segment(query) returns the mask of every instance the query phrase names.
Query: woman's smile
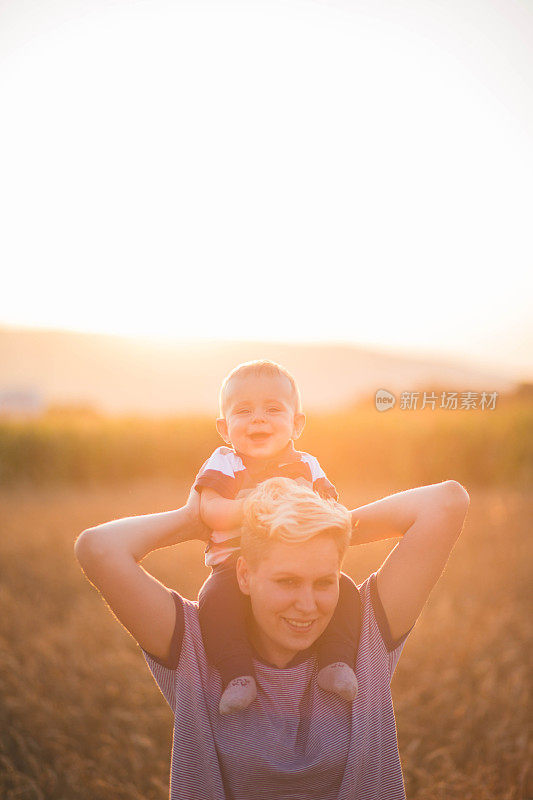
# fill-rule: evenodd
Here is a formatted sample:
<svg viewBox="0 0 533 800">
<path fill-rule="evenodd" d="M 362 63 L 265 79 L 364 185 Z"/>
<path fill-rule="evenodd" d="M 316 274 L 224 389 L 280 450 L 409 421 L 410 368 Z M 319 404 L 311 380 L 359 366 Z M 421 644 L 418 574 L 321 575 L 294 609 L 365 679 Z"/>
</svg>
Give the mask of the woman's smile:
<svg viewBox="0 0 533 800">
<path fill-rule="evenodd" d="M 308 629 L 310 625 L 312 625 L 314 620 L 307 621 L 293 620 L 285 617 L 282 619 L 284 619 L 292 625 L 295 626 L 299 626 L 297 627 Z"/>
<path fill-rule="evenodd" d="M 308 622 L 296 620 L 292 620 L 286 617 L 282 617 L 283 621 L 287 623 L 290 628 L 296 635 L 300 635 L 308 633 L 311 629 L 315 621 L 315 620 L 308 621 Z"/>
</svg>

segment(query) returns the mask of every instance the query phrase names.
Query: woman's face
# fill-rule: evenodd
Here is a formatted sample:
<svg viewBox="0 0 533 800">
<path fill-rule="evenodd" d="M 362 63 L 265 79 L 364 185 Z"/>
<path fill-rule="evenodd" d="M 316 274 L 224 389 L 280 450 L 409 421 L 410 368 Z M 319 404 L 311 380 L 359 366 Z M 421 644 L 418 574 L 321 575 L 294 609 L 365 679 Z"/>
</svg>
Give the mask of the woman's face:
<svg viewBox="0 0 533 800">
<path fill-rule="evenodd" d="M 239 557 L 237 564 L 237 575 L 241 591 L 250 596 L 254 626 L 254 644 L 261 656 L 278 667 L 284 667 L 297 653 L 313 644 L 326 628 L 333 614 L 338 600 L 340 567 L 337 548 L 331 536 L 318 535 L 309 540 L 296 543 L 274 542 L 255 570 L 251 569 L 243 556 Z"/>
</svg>

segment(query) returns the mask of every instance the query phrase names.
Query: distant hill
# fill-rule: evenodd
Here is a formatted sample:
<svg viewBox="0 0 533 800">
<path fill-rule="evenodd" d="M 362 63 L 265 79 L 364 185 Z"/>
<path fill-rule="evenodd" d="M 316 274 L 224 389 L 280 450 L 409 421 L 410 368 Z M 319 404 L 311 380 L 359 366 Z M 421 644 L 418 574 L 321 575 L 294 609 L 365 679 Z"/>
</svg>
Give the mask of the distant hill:
<svg viewBox="0 0 533 800">
<path fill-rule="evenodd" d="M 70 332 L 0 328 L 0 392 L 26 391 L 39 392 L 48 404 L 83 404 L 108 413 L 177 414 L 194 412 L 216 414 L 218 386 L 226 373 L 239 362 L 259 358 L 267 358 L 280 362 L 294 374 L 300 386 L 306 410 L 330 410 L 351 405 L 382 387 L 393 392 L 418 390 L 493 391 L 503 392 L 515 390 L 516 384 L 498 374 L 436 358 L 411 358 L 349 345 L 325 344 L 295 344 L 221 341 L 162 343 L 131 338 Z"/>
</svg>

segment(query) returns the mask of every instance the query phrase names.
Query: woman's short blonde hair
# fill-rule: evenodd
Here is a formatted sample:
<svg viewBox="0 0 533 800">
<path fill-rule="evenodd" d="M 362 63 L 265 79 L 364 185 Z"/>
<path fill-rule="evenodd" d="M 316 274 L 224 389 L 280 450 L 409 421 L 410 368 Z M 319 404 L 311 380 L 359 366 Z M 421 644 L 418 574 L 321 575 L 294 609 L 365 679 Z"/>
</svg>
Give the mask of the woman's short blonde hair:
<svg viewBox="0 0 533 800">
<path fill-rule="evenodd" d="M 351 515 L 345 507 L 331 498 L 325 499 L 314 492 L 310 486 L 299 484 L 290 478 L 276 477 L 260 483 L 246 498 L 244 505 L 244 517 L 241 536 L 241 553 L 252 569 L 256 569 L 275 541 L 304 542 L 317 535 L 328 535 L 335 541 L 339 555 L 340 566 L 350 543 L 352 532 Z"/>
</svg>

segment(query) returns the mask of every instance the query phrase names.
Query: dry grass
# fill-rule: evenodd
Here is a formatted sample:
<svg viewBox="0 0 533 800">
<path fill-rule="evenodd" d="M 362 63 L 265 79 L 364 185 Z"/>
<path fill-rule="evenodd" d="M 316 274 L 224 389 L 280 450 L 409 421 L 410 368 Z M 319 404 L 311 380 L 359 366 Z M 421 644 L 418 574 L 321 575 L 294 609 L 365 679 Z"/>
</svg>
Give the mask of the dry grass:
<svg viewBox="0 0 533 800">
<path fill-rule="evenodd" d="M 185 487 L 149 479 L 126 488 L 97 488 L 15 489 L 0 495 L 1 534 L 0 541 L 0 798 L 7 800 L 162 800 L 168 796 L 172 716 L 147 670 L 137 645 L 105 609 L 97 593 L 84 578 L 73 555 L 73 540 L 84 527 L 116 517 L 177 507 L 185 496 Z M 527 658 L 532 642 L 529 520 L 533 503 L 522 493 L 509 489 L 471 490 L 471 506 L 466 527 L 447 568 L 408 641 L 392 682 L 408 800 L 510 800 L 533 797 L 533 786 L 526 786 L 527 730 L 530 691 Z M 156 552 L 143 563 L 149 571 L 188 597 L 194 597 L 206 574 L 200 542 Z M 380 564 L 389 547 L 379 544 L 351 551 L 345 568 L 359 582 Z M 357 490 L 340 486 L 345 504 L 352 506 L 370 501 L 399 487 L 375 486 Z"/>
</svg>

